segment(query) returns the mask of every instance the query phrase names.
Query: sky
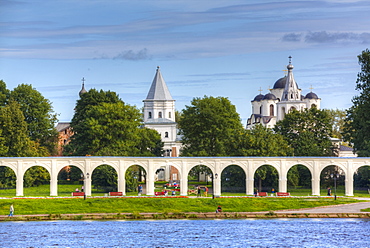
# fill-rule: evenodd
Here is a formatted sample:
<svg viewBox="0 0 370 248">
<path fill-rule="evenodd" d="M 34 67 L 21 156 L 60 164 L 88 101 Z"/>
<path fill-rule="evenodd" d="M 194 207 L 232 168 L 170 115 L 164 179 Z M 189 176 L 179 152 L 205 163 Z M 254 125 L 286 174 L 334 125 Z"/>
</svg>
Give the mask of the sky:
<svg viewBox="0 0 370 248">
<path fill-rule="evenodd" d="M 258 93 L 267 94 L 277 80 L 284 76 L 289 56 L 292 56 L 293 71 L 296 82 L 304 95 L 312 91 L 321 98 L 321 108 L 334 109 L 348 109 L 352 104 L 351 99 L 360 93 L 355 90 L 357 75 L 360 70 L 357 56 L 364 50 L 370 47 L 370 1 L 332 0 L 323 1 L 205 0 L 143 0 L 137 1 L 115 0 L 39 0 L 0 0 L 0 77 L 11 91 L 20 84 L 30 84 L 52 103 L 54 111 L 59 114 L 59 121 L 71 121 L 82 82 L 85 77 L 85 88 L 116 92 L 125 103 L 142 108 L 158 65 L 176 104 L 176 109 L 180 111 L 190 105 L 193 98 L 207 96 L 226 97 L 235 105 L 244 125 L 251 114 L 251 102 Z"/>
</svg>

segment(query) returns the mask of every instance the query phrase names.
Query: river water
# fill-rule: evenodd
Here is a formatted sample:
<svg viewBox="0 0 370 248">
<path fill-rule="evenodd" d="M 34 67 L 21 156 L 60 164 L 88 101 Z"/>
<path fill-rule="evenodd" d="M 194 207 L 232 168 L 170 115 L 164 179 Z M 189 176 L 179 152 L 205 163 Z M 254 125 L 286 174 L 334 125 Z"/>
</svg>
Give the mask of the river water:
<svg viewBox="0 0 370 248">
<path fill-rule="evenodd" d="M 365 219 L 349 219 L 242 219 L 232 220 L 228 219 L 216 220 L 158 220 L 124 221 L 120 220 L 112 221 L 54 221 L 32 222 L 0 222 L 0 247 L 200 247 L 204 248 L 209 247 L 357 247 L 370 247 L 370 221 Z"/>
</svg>

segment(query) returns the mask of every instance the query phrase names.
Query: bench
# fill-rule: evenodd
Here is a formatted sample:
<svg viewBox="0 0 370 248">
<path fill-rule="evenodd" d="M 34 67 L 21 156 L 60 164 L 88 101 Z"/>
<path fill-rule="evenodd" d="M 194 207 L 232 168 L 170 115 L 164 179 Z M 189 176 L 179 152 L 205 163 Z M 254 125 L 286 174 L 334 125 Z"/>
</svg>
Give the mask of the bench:
<svg viewBox="0 0 370 248">
<path fill-rule="evenodd" d="M 162 191 L 163 192 L 155 192 L 155 196 L 166 195 L 166 192 Z"/>
<path fill-rule="evenodd" d="M 257 196 L 268 196 L 267 193 L 268 192 L 258 192 Z"/>
<path fill-rule="evenodd" d="M 109 196 L 123 196 L 123 193 L 121 192 L 109 192 Z"/>
<path fill-rule="evenodd" d="M 277 191 L 276 196 L 290 196 L 290 193 L 288 192 L 278 192 Z"/>
<path fill-rule="evenodd" d="M 72 196 L 83 196 L 86 194 L 83 192 L 72 192 Z"/>
</svg>

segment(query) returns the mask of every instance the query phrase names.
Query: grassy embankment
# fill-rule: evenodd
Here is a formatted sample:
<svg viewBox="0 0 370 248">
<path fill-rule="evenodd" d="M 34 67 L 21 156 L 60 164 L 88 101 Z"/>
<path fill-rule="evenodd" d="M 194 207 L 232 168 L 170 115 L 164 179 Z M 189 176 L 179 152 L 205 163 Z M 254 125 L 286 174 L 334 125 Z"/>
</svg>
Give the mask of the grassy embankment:
<svg viewBox="0 0 370 248">
<path fill-rule="evenodd" d="M 50 195 L 50 185 L 43 185 L 36 187 L 24 188 L 24 196 L 29 197 L 46 197 Z M 71 192 L 74 192 L 76 188 L 82 189 L 81 188 L 82 185 L 77 184 L 75 185 L 64 185 L 60 184 L 58 187 L 58 196 L 71 196 Z M 311 189 L 301 188 L 288 188 L 288 192 L 293 196 L 310 196 L 312 192 Z M 0 197 L 15 197 L 16 193 L 15 189 L 9 189 L 5 190 L 0 190 Z M 370 194 L 365 190 L 359 191 L 361 190 L 354 190 L 354 196 L 359 197 L 369 197 L 370 199 Z M 108 193 L 100 190 L 92 189 L 92 196 L 103 196 Z M 222 195 L 225 196 L 245 196 L 245 193 L 233 193 L 223 192 Z M 337 190 L 337 196 L 345 196 L 344 186 L 340 186 Z M 322 197 L 327 195 L 327 189 L 321 189 L 320 193 Z M 156 184 L 156 188 L 158 191 L 162 190 L 164 184 Z M 127 192 L 126 195 L 129 196 L 133 196 L 137 195 L 137 192 Z M 334 195 L 334 188 L 331 193 Z M 189 188 L 194 188 L 194 186 L 189 186 Z M 176 193 L 179 194 L 179 192 Z"/>
<path fill-rule="evenodd" d="M 37 199 L 4 199 L 0 200 L 0 215 L 8 215 L 10 204 L 14 204 L 16 215 L 39 214 L 51 214 L 92 213 L 143 213 L 147 212 L 152 213 L 174 213 L 197 212 L 214 212 L 218 205 L 222 206 L 224 212 L 243 212 L 272 211 L 286 209 L 292 209 L 307 208 L 330 205 L 356 202 L 356 200 L 345 198 L 339 198 L 335 201 L 331 198 L 253 198 L 218 198 L 214 199 L 210 198 L 166 198 L 158 197 L 146 198 L 88 198 L 85 200 L 82 198 L 59 198 L 47 199 L 43 198 Z"/>
</svg>

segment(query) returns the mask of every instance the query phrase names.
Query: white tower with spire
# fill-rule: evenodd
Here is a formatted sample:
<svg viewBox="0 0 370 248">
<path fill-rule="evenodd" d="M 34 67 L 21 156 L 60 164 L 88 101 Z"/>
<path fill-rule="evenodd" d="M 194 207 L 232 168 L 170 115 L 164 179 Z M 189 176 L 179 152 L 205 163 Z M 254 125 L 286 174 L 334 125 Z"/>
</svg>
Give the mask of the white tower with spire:
<svg viewBox="0 0 370 248">
<path fill-rule="evenodd" d="M 177 139 L 177 124 L 175 120 L 175 101 L 172 97 L 164 80 L 161 73 L 159 65 L 152 83 L 148 94 L 145 100 L 143 100 L 144 104 L 144 126 L 155 130 L 161 135 L 162 141 L 164 144 L 164 149 L 165 151 L 164 156 L 170 156 L 174 157 L 178 156 L 181 143 Z"/>
<path fill-rule="evenodd" d="M 293 73 L 293 69 L 294 67 L 291 62 L 291 56 L 289 56 L 289 63 L 287 66 L 288 71 L 288 75 L 286 76 L 286 80 L 285 87 L 283 93 L 281 97 L 281 101 L 277 103 L 277 121 L 284 119 L 285 115 L 294 109 L 300 111 L 304 110 L 307 106 L 303 99 L 304 98 L 301 94 L 302 90 L 298 88 L 298 86 L 294 78 Z"/>
</svg>

